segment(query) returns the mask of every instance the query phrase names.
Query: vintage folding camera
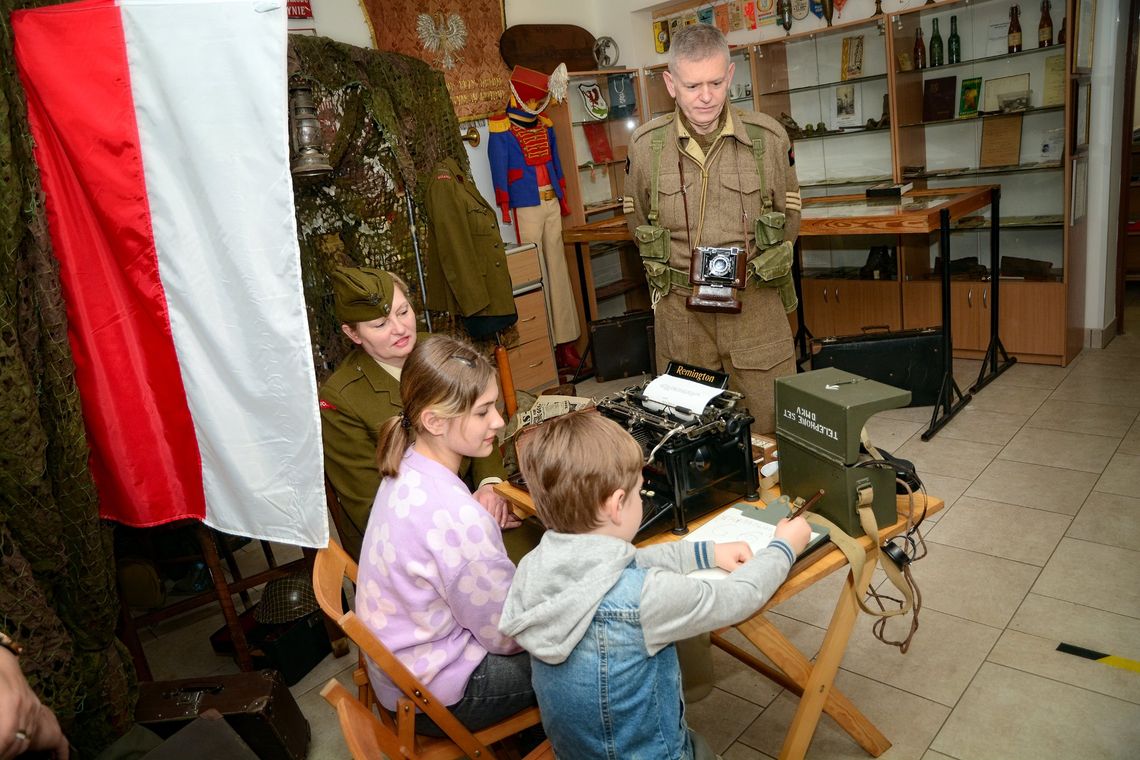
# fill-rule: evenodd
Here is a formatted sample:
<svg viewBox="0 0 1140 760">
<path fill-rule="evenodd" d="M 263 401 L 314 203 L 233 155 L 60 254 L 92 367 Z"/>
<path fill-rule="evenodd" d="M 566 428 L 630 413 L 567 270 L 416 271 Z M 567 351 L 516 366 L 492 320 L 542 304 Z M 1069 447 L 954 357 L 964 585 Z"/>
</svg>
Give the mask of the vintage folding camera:
<svg viewBox="0 0 1140 760">
<path fill-rule="evenodd" d="M 744 248 L 730 247 L 701 247 L 693 249 L 689 273 L 692 292 L 686 301 L 686 307 L 691 310 L 705 312 L 740 313 L 742 306 L 735 291 L 744 288 L 746 284 L 746 254 Z"/>
</svg>

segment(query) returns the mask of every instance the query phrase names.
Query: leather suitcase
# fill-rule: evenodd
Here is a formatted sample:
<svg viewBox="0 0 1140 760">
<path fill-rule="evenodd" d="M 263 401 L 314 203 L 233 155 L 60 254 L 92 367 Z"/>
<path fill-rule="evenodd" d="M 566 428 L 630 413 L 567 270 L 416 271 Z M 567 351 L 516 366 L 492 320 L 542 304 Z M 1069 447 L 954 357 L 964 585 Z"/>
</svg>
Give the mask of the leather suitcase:
<svg viewBox="0 0 1140 760">
<path fill-rule="evenodd" d="M 589 328 L 594 358 L 594 367 L 597 381 L 601 382 L 643 374 L 650 372 L 653 353 L 648 330 L 653 323 L 653 312 L 649 310 L 631 312 L 615 317 L 590 322 Z"/>
<path fill-rule="evenodd" d="M 254 672 L 157 682 L 140 683 L 135 720 L 164 738 L 169 737 L 209 709 L 219 711 L 226 721 L 258 757 L 264 760 L 305 760 L 310 741 L 310 726 L 277 670 L 262 670 Z"/>
<path fill-rule="evenodd" d="M 811 368 L 834 367 L 911 392 L 912 396 L 909 406 L 929 406 L 937 403 L 944 372 L 944 360 L 941 328 L 926 328 L 894 332 L 871 333 L 864 335 L 818 339 L 812 341 Z"/>
</svg>

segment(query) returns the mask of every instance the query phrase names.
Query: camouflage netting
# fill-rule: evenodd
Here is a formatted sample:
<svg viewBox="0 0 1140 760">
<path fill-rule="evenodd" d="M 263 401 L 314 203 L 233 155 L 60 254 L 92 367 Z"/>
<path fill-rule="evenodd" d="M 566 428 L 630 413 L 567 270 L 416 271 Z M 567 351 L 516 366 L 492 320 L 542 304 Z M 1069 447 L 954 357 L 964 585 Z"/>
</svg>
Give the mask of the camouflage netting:
<svg viewBox="0 0 1140 760">
<path fill-rule="evenodd" d="M 334 170 L 332 175 L 308 184 L 298 181 L 295 190 L 303 273 L 318 379 L 323 381 L 352 345 L 343 337 L 332 311 L 329 271 L 339 263 L 378 267 L 398 273 L 411 287 L 413 303 L 423 319 L 423 301 L 406 194 L 410 194 L 421 261 L 430 255 L 423 194 L 424 178 L 441 159 L 452 156 L 465 168 L 469 166 L 442 74 L 420 60 L 398 54 L 358 48 L 324 38 L 293 35 L 290 39 L 290 69 L 294 77 L 311 85 L 324 131 L 324 143 Z M 459 326 L 445 315 L 433 314 L 433 329 L 461 332 Z"/>
<path fill-rule="evenodd" d="M 87 449 L 56 264 L 47 233 L 38 175 L 33 162 L 22 90 L 15 71 L 9 18 L 11 10 L 56 4 L 49 0 L 0 0 L 0 151 L 0 445 L 0 627 L 26 646 L 21 665 L 43 701 L 55 710 L 74 745 L 86 754 L 97 752 L 128 726 L 134 703 L 134 671 L 125 649 L 113 637 L 118 611 L 110 528 L 98 520 L 96 494 L 87 465 Z"/>
</svg>

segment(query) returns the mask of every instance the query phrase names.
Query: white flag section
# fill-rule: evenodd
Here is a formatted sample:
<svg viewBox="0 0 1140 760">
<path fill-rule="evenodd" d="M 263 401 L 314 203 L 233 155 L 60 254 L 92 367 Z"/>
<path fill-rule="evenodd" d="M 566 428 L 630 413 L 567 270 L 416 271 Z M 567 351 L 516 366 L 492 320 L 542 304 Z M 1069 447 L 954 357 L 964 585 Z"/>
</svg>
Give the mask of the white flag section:
<svg viewBox="0 0 1140 760">
<path fill-rule="evenodd" d="M 136 525 L 152 525 L 193 516 L 226 533 L 307 546 L 326 546 L 328 539 L 317 393 L 302 286 L 289 163 L 285 3 L 243 0 L 97 0 L 26 12 L 13 23 L 49 209 L 53 242 L 60 260 L 81 394 L 93 451 L 92 460 L 103 516 Z M 87 61 L 60 66 L 60 60 L 85 56 Z M 113 165 L 125 179 L 107 178 Z M 100 221 L 94 244 L 90 220 Z M 112 69 L 126 65 L 120 81 Z"/>
</svg>

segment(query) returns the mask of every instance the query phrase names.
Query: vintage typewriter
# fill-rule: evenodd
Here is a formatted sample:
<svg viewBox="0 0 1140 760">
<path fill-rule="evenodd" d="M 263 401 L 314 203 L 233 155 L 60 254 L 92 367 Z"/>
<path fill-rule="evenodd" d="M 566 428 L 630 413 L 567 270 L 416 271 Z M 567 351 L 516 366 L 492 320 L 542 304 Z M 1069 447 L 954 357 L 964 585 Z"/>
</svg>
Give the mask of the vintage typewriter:
<svg viewBox="0 0 1140 760">
<path fill-rule="evenodd" d="M 757 498 L 757 476 L 751 449 L 751 425 L 753 418 L 745 411 L 735 408 L 743 396 L 727 389 L 727 374 L 671 362 L 663 376 L 598 400 L 597 410 L 625 427 L 641 445 L 644 457 L 643 520 L 635 542 L 669 529 L 679 535 L 688 532 L 688 521 L 741 498 Z"/>
</svg>

